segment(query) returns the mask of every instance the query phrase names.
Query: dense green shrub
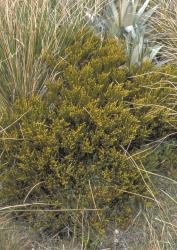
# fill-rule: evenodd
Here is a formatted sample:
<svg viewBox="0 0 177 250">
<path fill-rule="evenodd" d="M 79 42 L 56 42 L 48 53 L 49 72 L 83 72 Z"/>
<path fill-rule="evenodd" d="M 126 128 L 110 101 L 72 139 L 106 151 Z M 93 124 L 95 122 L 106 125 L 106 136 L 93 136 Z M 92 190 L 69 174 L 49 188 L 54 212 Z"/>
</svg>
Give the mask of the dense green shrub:
<svg viewBox="0 0 177 250">
<path fill-rule="evenodd" d="M 169 67 L 156 68 L 148 62 L 140 69 L 133 68 L 131 76 L 127 68 L 123 42 L 109 38 L 101 43 L 99 39 L 91 34 L 80 32 L 66 50 L 62 60 L 57 60 L 50 56 L 46 56 L 48 67 L 57 72 L 55 83 L 48 83 L 47 92 L 42 99 L 35 97 L 28 100 L 21 98 L 16 101 L 12 114 L 4 114 L 2 125 L 13 123 L 3 133 L 3 140 L 1 140 L 1 174 L 0 179 L 2 186 L 0 197 L 2 204 L 14 204 L 21 203 L 29 191 L 34 187 L 25 202 L 46 202 L 49 209 L 58 208 L 98 208 L 104 210 L 97 212 L 88 212 L 85 219 L 87 224 L 100 231 L 108 221 L 115 221 L 119 225 L 125 225 L 130 221 L 134 206 L 134 196 L 128 193 L 148 194 L 142 176 L 146 179 L 146 175 L 135 168 L 127 158 L 123 148 L 128 149 L 130 153 L 138 151 L 143 144 L 162 136 L 171 128 L 168 124 L 169 118 L 173 123 L 168 110 L 174 108 L 170 101 L 171 95 L 167 80 L 171 77 L 163 73 L 172 72 L 177 75 L 177 72 Z M 67 227 L 71 229 L 75 220 L 81 224 L 79 212 L 27 213 L 23 214 L 38 227 L 60 232 Z"/>
</svg>

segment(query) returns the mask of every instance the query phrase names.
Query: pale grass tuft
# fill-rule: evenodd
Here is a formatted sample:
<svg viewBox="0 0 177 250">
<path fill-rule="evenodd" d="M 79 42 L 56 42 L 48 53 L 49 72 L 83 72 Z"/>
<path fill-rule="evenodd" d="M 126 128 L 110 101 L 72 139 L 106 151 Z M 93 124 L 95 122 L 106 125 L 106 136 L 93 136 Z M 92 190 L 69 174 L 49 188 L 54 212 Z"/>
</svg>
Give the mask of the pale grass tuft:
<svg viewBox="0 0 177 250">
<path fill-rule="evenodd" d="M 160 54 L 162 61 L 177 65 L 177 1 L 175 0 L 161 0 L 159 1 L 155 0 L 155 4 L 158 3 L 159 7 L 156 12 L 156 13 L 151 20 L 152 27 L 153 31 L 152 36 L 154 41 L 155 39 L 155 43 L 158 42 L 163 46 L 160 52 Z"/>
<path fill-rule="evenodd" d="M 92 0 L 88 1 L 84 0 L 79 0 L 75 1 L 71 0 L 62 0 L 58 1 L 52 0 L 1 0 L 0 3 L 0 106 L 1 110 L 5 106 L 11 109 L 11 105 L 17 96 L 22 96 L 26 98 L 35 94 L 41 89 L 43 85 L 53 77 L 53 72 L 48 71 L 43 59 L 45 55 L 53 55 L 59 58 L 62 50 L 69 43 L 69 39 L 85 20 L 85 9 L 87 5 L 96 12 L 102 8 L 104 0 Z"/>
</svg>

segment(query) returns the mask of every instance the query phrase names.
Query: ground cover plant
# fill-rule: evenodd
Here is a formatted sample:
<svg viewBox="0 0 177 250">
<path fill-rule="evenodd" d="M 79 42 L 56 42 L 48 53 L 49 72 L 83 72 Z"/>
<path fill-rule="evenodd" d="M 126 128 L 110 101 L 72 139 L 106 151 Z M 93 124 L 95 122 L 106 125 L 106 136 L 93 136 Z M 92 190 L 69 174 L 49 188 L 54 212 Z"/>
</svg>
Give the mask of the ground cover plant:
<svg viewBox="0 0 177 250">
<path fill-rule="evenodd" d="M 38 249 L 66 249 L 65 239 L 70 241 L 68 245 L 77 249 L 102 249 L 107 246 L 116 249 L 175 249 L 176 245 L 176 192 L 171 192 L 169 186 L 176 190 L 176 93 L 177 71 L 173 54 L 173 65 L 169 64 L 171 45 L 167 47 L 169 33 L 160 24 L 162 14 L 157 21 L 159 13 L 163 13 L 171 24 L 174 16 L 169 14 L 171 6 L 148 2 L 120 0 L 116 5 L 109 1 L 56 1 L 48 0 L 34 1 L 1 2 L 0 24 L 2 28 L 0 40 L 1 70 L 0 100 L 1 104 L 0 179 L 1 188 L 0 199 L 1 205 L 0 212 L 7 211 L 17 223 L 32 227 L 37 237 L 42 236 L 49 241 L 49 237 L 56 238 L 55 243 L 43 242 L 42 238 L 38 242 L 31 236 L 22 235 L 21 249 L 33 248 Z M 20 233 L 11 230 L 6 232 L 2 226 L 0 237 L 7 247 L 18 248 L 18 242 L 13 242 L 13 237 L 19 238 Z M 133 234 L 133 226 L 140 236 L 134 244 L 130 238 L 138 234 Z M 143 224 L 143 232 L 150 231 L 150 238 L 137 230 Z M 173 29 L 169 26 L 174 36 Z M 158 34 L 160 27 L 162 32 Z"/>
<path fill-rule="evenodd" d="M 100 45 L 100 38 L 86 30 L 77 34 L 71 45 L 66 48 L 63 55 L 63 60 L 56 62 L 54 57 L 45 55 L 49 68 L 54 67 L 58 73 L 55 82 L 46 84 L 47 91 L 42 100 L 38 97 L 28 98 L 18 98 L 14 104 L 12 113 L 4 116 L 4 125 L 8 121 L 13 125 L 3 133 L 1 164 L 1 181 L 3 188 L 1 194 L 1 201 L 13 205 L 25 200 L 36 204 L 42 202 L 55 209 L 71 209 L 71 213 L 55 214 L 41 214 L 25 213 L 25 217 L 34 224 L 35 228 L 54 233 L 61 232 L 64 238 L 66 225 L 68 229 L 66 234 L 73 234 L 75 225 L 80 224 L 78 214 L 72 213 L 72 209 L 85 209 L 96 210 L 87 214 L 87 224 L 95 230 L 97 235 L 104 232 L 105 226 L 108 221 L 115 221 L 119 227 L 129 224 L 135 207 L 133 196 L 128 196 L 129 192 L 147 196 L 146 182 L 148 181 L 146 174 L 133 167 L 126 159 L 126 155 L 123 149 L 129 147 L 130 152 L 136 153 L 146 141 L 152 138 L 157 140 L 168 133 L 173 131 L 173 126 L 166 122 L 172 120 L 168 109 L 174 109 L 173 104 L 169 105 L 168 98 L 173 94 L 168 85 L 170 78 L 165 75 L 176 74 L 176 68 L 165 66 L 157 69 L 150 63 L 144 64 L 140 71 L 133 67 L 132 72 L 135 77 L 131 78 L 126 62 L 124 42 L 109 38 Z M 152 92 L 148 87 L 154 83 L 158 88 Z M 29 195 L 25 198 L 24 193 Z"/>
</svg>

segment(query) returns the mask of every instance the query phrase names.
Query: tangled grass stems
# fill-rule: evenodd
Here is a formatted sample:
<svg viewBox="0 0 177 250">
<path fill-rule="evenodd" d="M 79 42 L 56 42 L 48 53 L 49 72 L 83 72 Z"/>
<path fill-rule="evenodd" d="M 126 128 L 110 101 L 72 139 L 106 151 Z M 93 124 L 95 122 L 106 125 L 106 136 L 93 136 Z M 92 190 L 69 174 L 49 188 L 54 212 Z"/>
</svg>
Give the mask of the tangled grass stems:
<svg viewBox="0 0 177 250">
<path fill-rule="evenodd" d="M 172 179 L 162 175 L 157 175 L 154 173 L 145 170 L 145 167 L 143 171 L 146 171 L 149 178 L 152 184 L 151 188 L 148 184 L 147 188 L 150 194 L 154 199 L 155 202 L 151 208 L 146 208 L 143 212 L 144 222 L 146 226 L 144 233 L 145 234 L 149 233 L 148 241 L 148 245 L 147 249 L 161 250 L 162 249 L 175 249 L 177 243 L 176 238 L 177 240 L 177 221 L 175 221 L 173 216 L 176 216 L 177 208 L 176 204 L 177 202 L 176 197 L 177 199 L 177 182 Z M 132 163 L 138 167 L 138 165 L 135 160 L 131 158 Z M 143 164 L 140 168 L 140 172 L 143 168 Z M 172 187 L 173 191 L 169 189 Z"/>
<path fill-rule="evenodd" d="M 127 159 L 131 161 L 133 167 L 138 168 L 140 172 L 146 172 L 150 180 L 152 185 L 147 185 L 148 192 L 153 199 L 153 203 L 149 206 L 141 207 L 143 206 L 137 207 L 137 214 L 132 222 L 126 230 L 119 233 L 117 240 L 117 246 L 115 246 L 115 250 L 124 249 L 129 249 L 134 250 L 138 249 L 153 250 L 160 250 L 165 249 L 172 250 L 176 249 L 177 243 L 177 205 L 176 207 L 177 199 L 177 184 L 175 180 L 166 177 L 162 175 L 157 175 L 154 173 L 146 171 L 143 165 L 139 166 L 135 159 L 125 150 L 126 156 L 127 154 Z M 111 235 L 107 236 L 105 242 L 109 242 L 108 246 L 111 247 L 107 249 L 111 249 L 113 238 Z M 120 248 L 122 242 L 126 242 L 127 248 Z M 110 228 L 110 232 L 116 228 L 109 224 Z"/>
<path fill-rule="evenodd" d="M 85 7 L 89 5 L 98 12 L 102 7 L 105 1 L 91 0 L 92 1 L 81 0 L 73 1 L 71 0 L 58 2 L 50 0 L 25 0 L 23 1 L 19 0 L 13 1 L 10 0 L 6 1 L 0 1 L 0 106 L 2 110 L 5 106 L 10 109 L 13 102 L 17 96 L 22 96 L 27 97 L 37 93 L 49 78 L 52 78 L 52 72 L 49 73 L 42 57 L 46 54 L 50 54 L 59 56 L 63 48 L 68 44 L 70 39 L 76 30 L 79 29 L 81 23 L 84 23 Z"/>
<path fill-rule="evenodd" d="M 177 49 L 176 51 L 177 45 L 177 4 L 176 0 L 170 0 L 164 1 L 166 0 L 160 0 L 162 1 L 158 1 L 159 8 L 157 9 L 156 13 L 157 14 L 152 17 L 151 22 L 152 32 L 152 36 L 155 42 L 157 43 L 157 42 L 163 45 L 162 49 L 159 53 L 160 56 L 162 61 L 166 62 L 170 62 L 172 64 L 176 65 L 177 63 Z M 156 1 L 152 1 L 156 3 L 158 2 Z"/>
<path fill-rule="evenodd" d="M 114 246 L 116 250 L 120 250 L 119 245 L 123 239 L 129 247 L 129 249 L 136 250 L 134 249 L 158 250 L 167 249 L 174 250 L 177 243 L 176 241 L 177 233 L 176 198 L 177 197 L 176 188 L 177 184 L 174 180 L 169 178 L 168 180 L 161 175 L 155 176 L 155 181 L 149 176 L 153 184 L 153 189 L 148 185 L 150 195 L 153 201 L 153 206 L 138 210 L 137 216 L 135 218 L 126 230 L 119 236 L 117 245 L 114 245 L 113 238 L 113 234 L 115 227 L 111 225 L 112 236 L 111 234 L 106 235 L 106 241 L 103 241 L 102 247 L 99 248 L 102 250 L 107 246 L 105 242 L 109 242 L 109 247 L 108 249 Z M 78 239 L 74 238 L 69 242 L 63 242 L 60 240 L 55 240 L 55 237 L 41 239 L 36 240 L 30 235 L 30 231 L 26 230 L 26 234 L 27 240 L 25 241 L 36 246 L 35 250 L 42 249 L 79 249 L 87 249 L 83 242 L 87 234 L 88 239 L 90 235 L 86 222 L 83 217 L 81 225 L 83 234 L 80 240 L 80 244 L 75 244 Z M 51 210 L 45 208 L 48 204 L 43 203 L 31 204 L 27 203 L 18 205 L 1 208 L 1 215 L 2 220 L 6 221 L 6 217 L 5 214 L 10 214 L 14 211 L 29 211 L 28 207 L 38 205 L 44 208 L 40 210 L 36 209 L 32 210 L 35 212 L 50 212 Z M 4 236 L 4 231 L 0 230 L 1 237 L 9 237 L 13 238 L 14 233 L 16 233 L 16 237 L 23 236 L 19 233 L 22 230 L 18 227 L 14 230 L 11 225 Z M 131 158 L 134 167 L 138 167 L 141 172 L 143 167 L 139 167 L 135 160 Z M 87 209 L 81 211 L 80 209 L 76 208 L 76 213 L 87 213 Z M 72 212 L 64 208 L 61 212 Z M 21 244 L 17 237 L 16 245 Z M 7 247 L 2 250 L 9 250 L 14 248 L 7 248 Z M 148 176 L 152 173 L 147 172 Z M 26 207 L 26 209 L 18 209 L 21 208 Z M 94 212 L 99 212 L 94 209 L 93 208 Z M 24 250 L 29 249 L 24 247 Z M 57 213 L 59 210 L 55 209 Z M 129 158 L 130 161 L 130 156 L 127 155 Z"/>
<path fill-rule="evenodd" d="M 12 222 L 10 218 L 5 214 L 4 214 L 0 216 L 0 249 L 3 250 L 31 250 L 33 245 L 28 232 L 23 230 L 18 226 L 13 223 Z"/>
</svg>

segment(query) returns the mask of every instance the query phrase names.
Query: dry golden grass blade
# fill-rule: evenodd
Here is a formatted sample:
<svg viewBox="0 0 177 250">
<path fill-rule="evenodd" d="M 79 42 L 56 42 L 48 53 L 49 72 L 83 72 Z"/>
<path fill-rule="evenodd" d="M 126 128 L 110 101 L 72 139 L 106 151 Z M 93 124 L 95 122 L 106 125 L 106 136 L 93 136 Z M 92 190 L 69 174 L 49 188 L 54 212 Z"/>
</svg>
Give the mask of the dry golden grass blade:
<svg viewBox="0 0 177 250">
<path fill-rule="evenodd" d="M 79 0 L 75 1 L 71 0 L 64 1 L 46 0 L 19 0 L 13 1 L 11 0 L 5 1 L 0 0 L 0 5 L 0 87 L 0 110 L 5 106 L 9 108 L 17 96 L 23 96 L 26 98 L 37 93 L 48 80 L 52 78 L 52 73 L 47 71 L 47 67 L 43 60 L 45 54 L 53 54 L 59 58 L 62 50 L 69 43 L 70 39 L 75 31 L 84 20 L 85 14 L 85 7 L 88 6 L 96 11 L 100 11 L 104 4 L 105 0 L 92 0 L 88 1 L 84 0 Z"/>
<path fill-rule="evenodd" d="M 160 54 L 162 61 L 167 61 L 171 63 L 172 64 L 177 64 L 177 1 L 175 0 L 168 0 L 166 1 L 163 0 L 159 1 L 155 1 L 156 4 L 158 2 L 159 7 L 154 16 L 151 20 L 151 23 L 153 31 L 152 36 L 152 40 L 155 40 L 155 42 L 160 42 L 163 46 L 162 50 L 161 48 Z"/>
</svg>

